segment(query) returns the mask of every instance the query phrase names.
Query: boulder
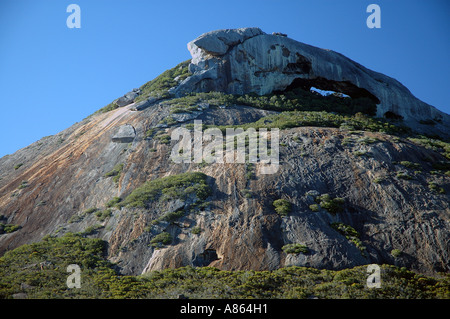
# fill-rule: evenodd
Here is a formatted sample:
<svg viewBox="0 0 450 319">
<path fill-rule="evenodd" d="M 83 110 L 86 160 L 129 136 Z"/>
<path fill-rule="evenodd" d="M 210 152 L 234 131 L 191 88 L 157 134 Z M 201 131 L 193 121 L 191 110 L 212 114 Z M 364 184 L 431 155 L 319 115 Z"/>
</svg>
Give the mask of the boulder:
<svg viewBox="0 0 450 319">
<path fill-rule="evenodd" d="M 122 107 L 130 104 L 134 102 L 135 98 L 141 94 L 140 89 L 139 89 L 136 88 L 131 91 L 127 93 L 123 96 L 113 101 L 113 103 L 120 107 Z"/>
<path fill-rule="evenodd" d="M 146 100 L 138 102 L 135 104 L 134 108 L 138 111 L 142 110 L 156 103 L 161 100 L 162 100 L 162 98 L 156 97 L 150 97 L 146 99 Z"/>
<path fill-rule="evenodd" d="M 131 125 L 127 124 L 120 126 L 118 132 L 112 137 L 112 141 L 116 143 L 128 143 L 133 142 L 134 138 L 135 138 L 136 134 L 135 128 Z"/>
</svg>

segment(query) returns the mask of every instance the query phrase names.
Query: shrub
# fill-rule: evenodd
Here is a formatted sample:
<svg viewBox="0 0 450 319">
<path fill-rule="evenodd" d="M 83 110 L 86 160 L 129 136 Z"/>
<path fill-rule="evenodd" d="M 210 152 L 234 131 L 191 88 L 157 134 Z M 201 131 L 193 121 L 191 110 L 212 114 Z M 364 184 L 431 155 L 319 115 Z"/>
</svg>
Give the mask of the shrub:
<svg viewBox="0 0 450 319">
<path fill-rule="evenodd" d="M 68 221 L 68 223 L 76 223 L 82 220 L 83 219 L 83 215 L 80 215 L 76 214 L 72 216 L 71 217 Z"/>
<path fill-rule="evenodd" d="M 85 214 L 90 214 L 95 212 L 99 209 L 95 207 L 90 207 L 92 208 L 87 209 L 82 213 Z"/>
<path fill-rule="evenodd" d="M 169 212 L 160 217 L 154 221 L 154 224 L 158 223 L 162 221 L 173 222 L 182 217 L 183 215 L 184 217 L 184 211 L 182 210 L 174 212 Z"/>
<path fill-rule="evenodd" d="M 421 165 L 417 163 L 413 163 L 409 161 L 403 161 L 399 162 L 399 164 L 405 167 L 412 169 L 416 169 L 416 170 L 421 168 Z"/>
<path fill-rule="evenodd" d="M 331 226 L 346 237 L 359 237 L 359 233 L 352 227 L 348 225 L 342 223 L 334 222 L 336 223 L 332 223 Z"/>
<path fill-rule="evenodd" d="M 373 182 L 378 184 L 382 183 L 385 179 L 384 177 L 377 177 L 375 178 L 374 178 Z"/>
<path fill-rule="evenodd" d="M 105 204 L 105 206 L 109 208 L 111 207 L 118 206 L 117 204 L 121 202 L 121 198 L 119 197 L 113 197 L 112 199 Z"/>
<path fill-rule="evenodd" d="M 150 242 L 152 246 L 156 247 L 160 247 L 163 245 L 167 245 L 171 243 L 173 239 L 171 235 L 170 234 L 166 232 L 162 232 L 154 237 Z"/>
<path fill-rule="evenodd" d="M 398 172 L 396 175 L 397 178 L 402 179 L 409 180 L 413 179 L 413 177 L 407 173 L 405 172 Z"/>
<path fill-rule="evenodd" d="M 243 196 L 248 199 L 252 198 L 253 194 L 252 193 L 249 189 L 243 189 L 242 192 Z"/>
<path fill-rule="evenodd" d="M 434 192 L 440 194 L 445 194 L 445 192 L 444 188 L 443 188 L 439 186 L 435 183 L 433 182 L 429 182 L 428 185 L 429 189 Z"/>
<path fill-rule="evenodd" d="M 23 163 L 20 163 L 14 166 L 14 170 L 18 170 L 22 165 L 23 167 Z"/>
<path fill-rule="evenodd" d="M 21 228 L 19 225 L 9 224 L 0 223 L 0 234 L 5 233 L 11 233 L 15 231 L 16 231 Z"/>
<path fill-rule="evenodd" d="M 95 216 L 96 216 L 98 221 L 103 222 L 104 220 L 112 215 L 112 210 L 109 208 L 102 211 L 99 211 L 95 212 Z"/>
<path fill-rule="evenodd" d="M 399 257 L 402 253 L 402 251 L 398 249 L 395 249 L 391 250 L 391 255 L 395 258 Z"/>
<path fill-rule="evenodd" d="M 310 251 L 309 250 L 307 246 L 296 243 L 294 244 L 288 244 L 283 246 L 282 249 L 285 253 L 290 254 L 297 254 L 301 253 L 306 254 Z"/>
<path fill-rule="evenodd" d="M 202 229 L 200 227 L 196 226 L 192 228 L 191 233 L 196 235 L 201 233 Z"/>
<path fill-rule="evenodd" d="M 374 143 L 380 141 L 376 138 L 368 137 L 364 137 L 357 140 L 358 143 L 366 145 Z"/>
<path fill-rule="evenodd" d="M 284 199 L 278 199 L 273 202 L 273 206 L 275 207 L 275 211 L 281 216 L 286 216 L 291 212 L 292 208 L 292 204 L 288 201 Z"/>
<path fill-rule="evenodd" d="M 124 165 L 125 164 L 121 163 L 119 164 L 118 164 L 110 171 L 105 174 L 104 177 L 113 177 L 113 182 L 117 184 L 119 182 L 120 176 L 123 170 Z"/>
<path fill-rule="evenodd" d="M 29 185 L 28 181 L 22 181 L 20 185 L 18 187 L 19 191 L 21 189 L 23 189 L 29 186 Z"/>
<path fill-rule="evenodd" d="M 309 205 L 310 210 L 314 212 L 316 212 L 320 211 L 320 206 L 317 204 L 311 204 L 313 205 Z"/>
<path fill-rule="evenodd" d="M 355 244 L 356 247 L 360 250 L 363 255 L 365 255 L 365 252 L 366 248 L 363 244 L 359 238 L 360 234 L 352 227 L 348 225 L 342 223 L 334 222 L 335 223 L 331 223 L 331 227 L 333 228 L 343 235 L 350 241 Z"/>
<path fill-rule="evenodd" d="M 190 62 L 190 59 L 179 64 L 171 69 L 167 70 L 154 79 L 146 83 L 140 87 L 141 93 L 135 100 L 135 102 L 139 102 L 144 100 L 151 96 L 164 98 L 169 96 L 168 90 L 172 87 L 176 86 L 178 83 L 175 78 L 182 80 L 189 76 L 188 66 Z"/>
<path fill-rule="evenodd" d="M 163 134 L 165 135 L 160 135 L 154 138 L 157 140 L 161 143 L 166 145 L 170 144 L 171 139 L 170 136 L 171 135 Z"/>
<path fill-rule="evenodd" d="M 148 182 L 136 189 L 119 204 L 120 206 L 139 207 L 146 208 L 149 202 L 158 200 L 163 194 L 165 199 L 185 199 L 190 194 L 195 194 L 199 200 L 205 200 L 210 195 L 211 190 L 206 181 L 207 177 L 204 173 L 198 172 L 189 172 L 181 174 L 174 175 L 156 179 Z M 187 192 L 186 191 L 187 187 L 191 187 Z"/>
<path fill-rule="evenodd" d="M 83 232 L 79 233 L 79 235 L 84 237 L 85 236 L 91 235 L 95 233 L 100 229 L 104 227 L 104 226 L 97 224 L 95 224 L 95 225 L 87 227 Z"/>
<path fill-rule="evenodd" d="M 316 197 L 315 201 L 319 204 L 321 208 L 325 209 L 329 212 L 332 213 L 336 213 L 343 210 L 343 206 L 345 201 L 343 198 L 336 197 L 338 198 L 333 198 L 328 194 L 323 194 L 321 195 Z"/>
</svg>

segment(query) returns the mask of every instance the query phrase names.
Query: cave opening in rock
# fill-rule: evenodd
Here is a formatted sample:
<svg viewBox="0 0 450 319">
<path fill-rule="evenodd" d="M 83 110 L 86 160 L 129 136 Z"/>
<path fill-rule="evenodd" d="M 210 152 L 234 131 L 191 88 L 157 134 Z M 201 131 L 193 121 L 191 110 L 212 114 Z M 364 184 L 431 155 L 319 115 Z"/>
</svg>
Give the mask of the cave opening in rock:
<svg viewBox="0 0 450 319">
<path fill-rule="evenodd" d="M 193 262 L 194 266 L 202 267 L 207 266 L 212 262 L 219 259 L 215 249 L 205 249 L 204 252 L 198 255 L 197 256 Z"/>
<path fill-rule="evenodd" d="M 375 104 L 379 104 L 380 100 L 374 95 L 367 90 L 359 87 L 355 85 L 349 81 L 337 81 L 329 80 L 325 78 L 321 77 L 311 79 L 297 78 L 293 80 L 286 90 L 292 90 L 297 88 L 301 88 L 304 90 L 309 91 L 311 87 L 315 87 L 322 90 L 328 90 L 343 93 L 350 96 L 352 99 L 365 98 L 372 100 Z"/>
<path fill-rule="evenodd" d="M 312 111 L 322 111 L 333 112 L 352 115 L 360 112 L 370 116 L 375 116 L 377 111 L 377 105 L 381 101 L 366 89 L 360 88 L 348 81 L 334 81 L 319 77 L 314 79 L 295 78 L 285 90 L 272 92 L 271 94 L 279 96 L 283 100 L 287 100 L 292 105 L 287 110 Z M 311 87 L 324 91 L 332 91 L 336 93 L 325 96 L 311 91 Z"/>
</svg>

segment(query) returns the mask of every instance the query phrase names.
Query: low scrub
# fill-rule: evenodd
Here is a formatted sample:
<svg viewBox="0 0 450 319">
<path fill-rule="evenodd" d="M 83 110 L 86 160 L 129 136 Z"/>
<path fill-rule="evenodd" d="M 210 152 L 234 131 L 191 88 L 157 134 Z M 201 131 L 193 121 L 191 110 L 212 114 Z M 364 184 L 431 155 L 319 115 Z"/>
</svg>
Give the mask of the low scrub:
<svg viewBox="0 0 450 319">
<path fill-rule="evenodd" d="M 275 211 L 281 216 L 286 216 L 290 213 L 292 209 L 292 205 L 288 200 L 282 199 L 278 199 L 273 202 L 273 206 L 275 207 Z"/>
<path fill-rule="evenodd" d="M 318 269 L 292 266 L 270 271 L 223 271 L 210 267 L 184 267 L 151 272 L 142 276 L 124 276 L 117 273 L 113 265 L 104 258 L 106 251 L 106 242 L 99 239 L 85 238 L 81 235 L 69 233 L 62 237 L 45 237 L 42 241 L 22 246 L 7 252 L 0 259 L 0 298 L 11 298 L 15 294 L 24 292 L 29 299 L 95 298 L 100 299 L 176 298 L 181 292 L 190 299 L 203 298 L 241 298 L 273 298 L 277 299 L 292 298 L 306 299 L 311 298 L 327 299 L 344 298 L 357 299 L 378 298 L 391 299 L 395 298 L 410 299 L 440 298 L 450 299 L 450 277 L 448 273 L 436 278 L 424 276 L 402 268 L 389 265 L 380 265 L 382 284 L 380 289 L 366 289 L 367 273 L 367 266 L 360 266 L 348 269 L 336 270 Z M 69 264 L 76 264 L 80 266 L 82 275 L 81 289 L 69 289 L 66 284 L 68 274 L 66 270 Z M 171 235 L 161 235 L 155 243 L 162 243 Z"/>
<path fill-rule="evenodd" d="M 168 200 L 171 199 L 186 199 L 189 194 L 194 194 L 200 200 L 205 200 L 210 195 L 211 190 L 207 182 L 207 175 L 200 172 L 188 172 L 182 174 L 169 176 L 152 180 L 137 188 L 121 202 L 117 205 L 132 207 L 139 207 L 143 208 L 147 207 L 149 202 L 159 200 L 160 198 Z"/>
</svg>

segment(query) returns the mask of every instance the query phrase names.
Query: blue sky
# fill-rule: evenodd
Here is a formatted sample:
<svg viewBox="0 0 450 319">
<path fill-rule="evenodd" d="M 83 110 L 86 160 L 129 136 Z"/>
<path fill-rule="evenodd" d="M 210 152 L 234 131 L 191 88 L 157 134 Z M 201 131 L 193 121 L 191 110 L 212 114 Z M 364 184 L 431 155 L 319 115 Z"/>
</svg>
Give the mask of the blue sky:
<svg viewBox="0 0 450 319">
<path fill-rule="evenodd" d="M 450 23 L 450 1 L 444 0 L 370 0 L 299 0 L 215 1 L 73 0 L 0 0 L 0 157 L 14 152 L 45 136 L 55 134 L 81 120 L 118 97 L 152 79 L 165 70 L 191 57 L 185 44 L 205 32 L 218 29 L 257 26 L 267 33 L 282 32 L 294 39 L 312 45 L 337 51 L 371 69 L 395 78 L 408 87 L 414 96 L 450 114 L 450 43 L 449 39 Z M 81 29 L 70 29 L 66 27 L 67 7 L 72 2 L 81 7 Z M 368 29 L 366 8 L 373 2 L 381 7 L 381 29 Z"/>
</svg>

